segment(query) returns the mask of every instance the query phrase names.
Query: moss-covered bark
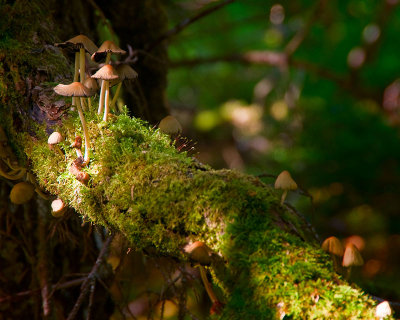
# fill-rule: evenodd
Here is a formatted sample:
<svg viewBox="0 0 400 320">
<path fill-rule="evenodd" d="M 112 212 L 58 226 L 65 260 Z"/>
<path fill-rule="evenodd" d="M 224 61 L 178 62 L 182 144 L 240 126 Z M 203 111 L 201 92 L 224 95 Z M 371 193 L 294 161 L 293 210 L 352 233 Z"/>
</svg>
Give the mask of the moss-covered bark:
<svg viewBox="0 0 400 320">
<path fill-rule="evenodd" d="M 199 164 L 184 153 L 180 153 L 171 145 L 168 137 L 149 127 L 147 123 L 124 114 L 105 123 L 93 112 L 86 112 L 92 147 L 90 164 L 83 169 L 91 176 L 87 186 L 77 181 L 69 169 L 76 155 L 70 146 L 76 135 L 82 135 L 78 114 L 67 110 L 71 102 L 62 100 L 51 92 L 52 82 L 69 76 L 71 67 L 60 51 L 51 46 L 51 25 L 41 21 L 50 21 L 49 7 L 39 7 L 36 2 L 17 1 L 10 5 L 2 5 L 2 11 L 11 11 L 13 21 L 22 24 L 20 16 L 28 9 L 31 21 L 22 28 L 30 41 L 24 43 L 22 33 L 11 28 L 11 19 L 3 30 L 7 36 L 0 41 L 0 97 L 1 101 L 0 120 L 19 159 L 35 174 L 41 187 L 51 193 L 60 197 L 80 214 L 95 223 L 124 234 L 134 248 L 180 260 L 187 260 L 182 249 L 188 242 L 199 240 L 206 242 L 213 250 L 213 262 L 210 267 L 218 297 L 225 305 L 221 314 L 214 317 L 224 319 L 258 319 L 283 318 L 284 314 L 293 318 L 326 319 L 374 319 L 374 302 L 360 290 L 348 284 L 335 274 L 328 256 L 322 252 L 304 220 L 289 207 L 280 205 L 279 195 L 269 186 L 252 177 L 230 170 L 216 171 Z M 66 137 L 61 146 L 65 153 L 65 158 L 47 147 L 47 130 L 51 125 Z"/>
</svg>

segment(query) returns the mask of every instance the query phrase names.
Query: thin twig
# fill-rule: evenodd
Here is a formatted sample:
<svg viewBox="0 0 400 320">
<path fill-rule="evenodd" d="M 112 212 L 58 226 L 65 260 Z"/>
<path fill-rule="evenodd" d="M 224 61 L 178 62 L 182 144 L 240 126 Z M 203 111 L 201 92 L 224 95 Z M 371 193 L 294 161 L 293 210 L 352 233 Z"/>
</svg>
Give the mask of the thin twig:
<svg viewBox="0 0 400 320">
<path fill-rule="evenodd" d="M 38 257 L 37 266 L 37 274 L 38 278 L 41 288 L 42 306 L 43 310 L 43 315 L 45 319 L 49 317 L 51 313 L 51 309 L 50 286 L 48 280 L 48 268 L 47 243 L 47 220 L 48 208 L 44 200 L 38 197 L 37 199 L 38 215 L 38 228 L 37 232 L 38 238 L 38 244 L 37 253 Z"/>
<path fill-rule="evenodd" d="M 325 0 L 319 0 L 319 1 L 315 3 L 311 11 L 312 11 L 303 28 L 300 28 L 299 30 L 290 41 L 289 41 L 284 50 L 288 56 L 292 55 L 298 48 L 300 45 L 304 40 L 308 34 L 312 26 L 316 21 L 320 15 L 321 8 L 323 8 L 327 1 Z"/>
<path fill-rule="evenodd" d="M 96 283 L 96 279 L 93 278 L 91 281 L 90 288 L 89 303 L 88 307 L 87 320 L 90 320 L 91 318 L 91 312 L 93 305 L 94 299 L 95 287 Z"/>
<path fill-rule="evenodd" d="M 0 304 L 2 303 L 16 301 L 24 297 L 28 297 L 36 294 L 42 291 L 42 290 L 43 289 L 39 288 L 37 289 L 29 290 L 20 292 L 14 295 L 7 296 L 3 297 L 0 297 Z M 82 277 L 84 278 L 80 278 L 62 283 L 53 285 L 52 290 L 48 297 L 51 297 L 57 289 L 58 290 L 59 290 L 68 288 L 80 285 L 85 281 L 86 277 Z"/>
<path fill-rule="evenodd" d="M 150 51 L 167 39 L 171 38 L 180 32 L 191 24 L 200 19 L 205 17 L 226 5 L 231 3 L 236 0 L 224 0 L 217 4 L 200 12 L 194 16 L 190 18 L 185 19 L 179 23 L 174 27 L 166 32 L 154 41 L 145 47 L 146 51 Z"/>
<path fill-rule="evenodd" d="M 277 67 L 284 71 L 288 66 L 298 69 L 302 69 L 318 76 L 334 82 L 345 91 L 358 98 L 368 98 L 375 101 L 377 101 L 380 105 L 382 93 L 376 91 L 360 83 L 360 84 L 353 82 L 349 76 L 345 74 L 343 75 L 336 74 L 334 71 L 327 69 L 322 66 L 303 60 L 289 58 L 284 52 L 264 51 L 250 51 L 246 53 L 240 54 L 212 57 L 189 59 L 177 61 L 173 61 L 169 64 L 171 68 L 186 67 L 196 66 L 202 64 L 225 62 L 236 62 L 244 64 L 257 64 Z"/>
<path fill-rule="evenodd" d="M 91 280 L 96 278 L 98 269 L 102 263 L 103 256 L 105 255 L 110 244 L 115 234 L 111 234 L 106 241 L 103 246 L 93 267 L 89 274 L 86 278 L 81 287 L 81 288 L 80 294 L 73 308 L 68 316 L 67 320 L 71 320 L 75 318 L 84 299 L 90 287 Z"/>
</svg>

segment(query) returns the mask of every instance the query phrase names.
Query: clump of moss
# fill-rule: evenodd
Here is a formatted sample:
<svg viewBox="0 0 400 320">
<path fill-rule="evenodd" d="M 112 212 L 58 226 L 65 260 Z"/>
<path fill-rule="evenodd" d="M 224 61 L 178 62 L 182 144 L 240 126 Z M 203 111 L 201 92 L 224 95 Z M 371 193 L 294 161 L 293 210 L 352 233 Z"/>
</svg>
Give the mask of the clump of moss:
<svg viewBox="0 0 400 320">
<path fill-rule="evenodd" d="M 205 241 L 216 253 L 221 254 L 221 259 L 213 263 L 215 281 L 224 292 L 226 305 L 221 316 L 222 319 L 257 318 L 273 318 L 278 312 L 277 305 L 283 306 L 280 311 L 295 318 L 364 319 L 373 317 L 373 302 L 358 289 L 350 286 L 334 273 L 328 256 L 320 250 L 303 220 L 290 210 L 280 205 L 278 193 L 255 178 L 230 170 L 216 171 L 206 167 L 200 167 L 184 153 L 179 153 L 170 143 L 169 137 L 151 128 L 143 121 L 123 114 L 104 124 L 95 112 L 86 114 L 93 149 L 91 163 L 84 169 L 91 177 L 88 186 L 79 183 L 68 169 L 76 156 L 71 144 L 77 135 L 82 135 L 78 115 L 72 112 L 58 129 L 67 139 L 61 146 L 65 153 L 65 158 L 49 150 L 45 138 L 31 143 L 27 150 L 40 184 L 50 192 L 57 195 L 81 214 L 94 222 L 119 231 L 138 249 L 153 247 L 160 254 L 185 259 L 182 249 L 189 240 Z"/>
</svg>

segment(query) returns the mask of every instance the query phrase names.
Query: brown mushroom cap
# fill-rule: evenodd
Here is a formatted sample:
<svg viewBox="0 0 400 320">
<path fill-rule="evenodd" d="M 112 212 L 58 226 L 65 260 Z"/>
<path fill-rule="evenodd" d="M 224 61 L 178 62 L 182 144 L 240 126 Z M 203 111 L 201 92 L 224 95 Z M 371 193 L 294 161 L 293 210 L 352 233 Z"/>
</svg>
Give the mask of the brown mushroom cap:
<svg viewBox="0 0 400 320">
<path fill-rule="evenodd" d="M 79 35 L 62 43 L 56 43 L 55 46 L 63 48 L 70 48 L 74 50 L 75 51 L 79 51 L 80 48 L 84 48 L 85 50 L 91 54 L 92 54 L 98 50 L 98 48 L 89 38 L 84 35 Z"/>
<path fill-rule="evenodd" d="M 90 90 L 81 83 L 79 82 L 74 82 L 68 85 L 60 84 L 55 87 L 54 86 L 54 91 L 58 94 L 64 96 L 86 97 L 92 96 L 93 94 Z"/>
<path fill-rule="evenodd" d="M 104 58 L 106 54 L 110 52 L 116 54 L 125 54 L 126 52 L 127 51 L 123 50 L 116 45 L 113 41 L 107 40 L 103 42 L 103 43 L 98 49 L 97 51 L 92 54 L 91 59 L 97 62 Z"/>
<path fill-rule="evenodd" d="M 289 172 L 285 170 L 278 175 L 278 176 L 275 182 L 275 189 L 292 190 L 296 190 L 298 187 L 296 183 L 292 178 Z"/>
<path fill-rule="evenodd" d="M 127 64 L 120 64 L 115 68 L 119 76 L 119 78 L 111 81 L 110 83 L 110 87 L 112 87 L 117 84 L 126 79 L 130 80 L 135 79 L 138 77 L 138 73 L 132 68 Z"/>
<path fill-rule="evenodd" d="M 62 135 L 58 132 L 54 131 L 49 137 L 48 140 L 48 144 L 50 145 L 54 145 L 59 143 L 64 140 L 63 139 Z"/>
<path fill-rule="evenodd" d="M 339 239 L 333 236 L 324 240 L 324 241 L 322 244 L 322 249 L 327 252 L 338 256 L 343 256 L 344 252 L 344 249 L 342 244 Z"/>
<path fill-rule="evenodd" d="M 61 217 L 64 213 L 66 211 L 67 207 L 63 201 L 64 200 L 58 199 L 53 200 L 51 204 L 52 211 L 52 215 L 55 217 Z"/>
<path fill-rule="evenodd" d="M 132 68 L 127 64 L 119 64 L 116 68 L 117 72 L 122 80 L 129 79 L 134 79 L 138 77 L 138 73 Z"/>
<path fill-rule="evenodd" d="M 161 132 L 162 132 L 169 135 L 174 135 L 182 132 L 182 127 L 176 118 L 170 115 L 168 116 L 167 116 L 161 120 L 158 126 Z"/>
<path fill-rule="evenodd" d="M 96 92 L 99 88 L 97 81 L 93 78 L 89 77 L 88 78 L 87 77 L 83 83 L 85 87 L 86 87 L 93 92 Z"/>
<path fill-rule="evenodd" d="M 212 262 L 210 255 L 211 250 L 210 249 L 206 244 L 200 241 L 195 241 L 194 243 L 186 245 L 184 249 L 184 250 L 189 256 L 192 260 L 201 264 L 202 265 L 208 265 Z"/>
<path fill-rule="evenodd" d="M 12 188 L 12 189 L 9 196 L 12 203 L 17 204 L 23 204 L 27 202 L 33 197 L 34 193 L 34 187 L 31 183 L 25 182 L 21 182 L 17 184 Z"/>
<path fill-rule="evenodd" d="M 350 243 L 346 245 L 346 248 L 344 253 L 342 265 L 345 267 L 356 266 L 360 266 L 364 264 L 363 258 L 362 257 L 359 251 L 355 245 L 351 243 Z"/>
<path fill-rule="evenodd" d="M 92 77 L 93 78 L 105 80 L 113 80 L 118 78 L 119 77 L 117 72 L 116 72 L 115 68 L 110 65 L 111 64 L 106 64 L 95 73 Z"/>
</svg>

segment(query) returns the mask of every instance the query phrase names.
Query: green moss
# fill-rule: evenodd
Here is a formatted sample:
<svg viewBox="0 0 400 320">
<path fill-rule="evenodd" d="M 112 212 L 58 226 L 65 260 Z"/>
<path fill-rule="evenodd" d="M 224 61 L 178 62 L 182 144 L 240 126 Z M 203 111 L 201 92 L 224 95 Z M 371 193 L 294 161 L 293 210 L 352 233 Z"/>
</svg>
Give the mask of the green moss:
<svg viewBox="0 0 400 320">
<path fill-rule="evenodd" d="M 213 263 L 215 281 L 221 288 L 225 296 L 220 298 L 227 303 L 220 318 L 227 319 L 251 318 L 264 319 L 275 317 L 278 303 L 284 304 L 285 313 L 295 318 L 326 319 L 365 319 L 373 317 L 373 302 L 358 289 L 350 286 L 334 273 L 328 256 L 319 250 L 304 222 L 290 210 L 280 205 L 278 193 L 255 178 L 230 170 L 215 171 L 208 168 L 200 168 L 184 153 L 180 153 L 171 145 L 168 137 L 149 127 L 144 121 L 124 115 L 113 117 L 109 123 L 104 123 L 95 113 L 86 113 L 91 139 L 91 161 L 86 170 L 91 178 L 87 187 L 82 184 L 67 170 L 76 157 L 75 152 L 70 146 L 76 135 L 82 135 L 77 114 L 73 112 L 58 130 L 67 138 L 61 147 L 65 152 L 65 159 L 49 149 L 44 139 L 33 142 L 27 147 L 34 171 L 43 187 L 60 197 L 81 214 L 94 222 L 122 232 L 136 249 L 152 247 L 160 254 L 183 259 L 182 248 L 189 240 L 202 240 L 222 255 L 224 263 L 220 261 Z"/>
</svg>

